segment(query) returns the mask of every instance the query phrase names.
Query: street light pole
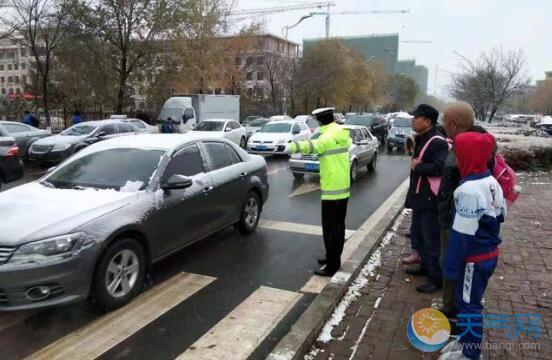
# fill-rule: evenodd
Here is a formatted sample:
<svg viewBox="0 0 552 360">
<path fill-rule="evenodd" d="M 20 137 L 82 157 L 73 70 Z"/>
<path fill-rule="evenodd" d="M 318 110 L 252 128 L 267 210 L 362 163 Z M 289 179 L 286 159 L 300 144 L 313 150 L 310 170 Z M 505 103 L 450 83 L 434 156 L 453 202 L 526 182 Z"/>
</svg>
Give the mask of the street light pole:
<svg viewBox="0 0 552 360">
<path fill-rule="evenodd" d="M 310 15 L 305 15 L 300 18 L 296 23 L 290 26 L 288 25 L 283 27 L 282 30 L 282 34 L 284 34 L 284 29 L 285 31 L 285 39 L 288 40 L 288 30 L 295 27 L 301 23 L 303 21 L 308 18 L 312 17 L 315 14 L 313 13 L 308 14 Z"/>
</svg>

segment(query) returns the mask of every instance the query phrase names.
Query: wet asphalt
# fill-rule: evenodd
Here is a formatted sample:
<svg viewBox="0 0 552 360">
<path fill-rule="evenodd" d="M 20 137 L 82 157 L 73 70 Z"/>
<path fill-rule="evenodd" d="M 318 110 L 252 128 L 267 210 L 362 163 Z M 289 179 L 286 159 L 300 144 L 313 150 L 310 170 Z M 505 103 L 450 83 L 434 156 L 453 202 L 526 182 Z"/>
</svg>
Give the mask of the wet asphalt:
<svg viewBox="0 0 552 360">
<path fill-rule="evenodd" d="M 155 265 L 150 274 L 147 288 L 163 282 L 179 272 L 187 272 L 216 277 L 215 281 L 178 305 L 102 355 L 101 359 L 173 359 L 183 352 L 257 289 L 262 285 L 292 291 L 299 291 L 312 275 L 317 266 L 316 259 L 324 253 L 322 238 L 318 236 L 275 230 L 259 229 L 253 234 L 246 236 L 239 235 L 233 228 L 227 228 L 190 246 Z M 0 330 L 1 359 L 19 359 L 29 355 L 100 317 L 103 313 L 91 301 L 35 311 L 21 321 Z M 318 180 L 315 176 L 307 176 L 304 181 L 297 182 L 286 168 L 286 158 L 267 158 L 270 184 L 270 194 L 260 219 L 316 225 L 320 225 L 320 191 L 315 191 L 289 197 L 298 190 L 315 187 Z M 356 230 L 408 176 L 408 165 L 407 158 L 398 154 L 380 155 L 375 173 L 362 172 L 356 182 L 352 185 L 347 217 L 347 229 Z M 310 294 L 303 297 L 249 358 L 258 360 L 266 356 L 315 297 Z M 27 167 L 26 177 L 15 183 L 3 186 L 1 191 L 37 179 L 45 170 L 32 165 Z M 0 314 L 0 321 L 8 314 Z"/>
</svg>

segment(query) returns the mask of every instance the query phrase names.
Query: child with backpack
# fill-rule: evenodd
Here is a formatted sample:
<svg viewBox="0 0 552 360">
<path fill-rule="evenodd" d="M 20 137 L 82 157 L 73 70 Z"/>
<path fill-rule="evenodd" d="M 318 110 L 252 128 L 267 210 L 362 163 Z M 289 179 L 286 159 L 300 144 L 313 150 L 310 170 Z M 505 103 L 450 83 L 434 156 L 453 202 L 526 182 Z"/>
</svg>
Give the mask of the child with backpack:
<svg viewBox="0 0 552 360">
<path fill-rule="evenodd" d="M 455 150 L 457 162 L 461 177 L 460 185 L 454 192 L 455 213 L 444 263 L 443 276 L 456 284 L 456 307 L 458 319 L 457 327 L 462 331 L 461 337 L 445 347 L 439 360 L 452 360 L 479 359 L 481 351 L 482 329 L 482 313 L 483 307 L 481 301 L 490 278 L 496 268 L 499 251 L 498 246 L 501 242 L 499 234 L 500 226 L 506 214 L 506 204 L 501 186 L 488 168 L 488 162 L 492 159 L 495 142 L 494 137 L 488 133 L 466 132 L 455 136 Z"/>
</svg>

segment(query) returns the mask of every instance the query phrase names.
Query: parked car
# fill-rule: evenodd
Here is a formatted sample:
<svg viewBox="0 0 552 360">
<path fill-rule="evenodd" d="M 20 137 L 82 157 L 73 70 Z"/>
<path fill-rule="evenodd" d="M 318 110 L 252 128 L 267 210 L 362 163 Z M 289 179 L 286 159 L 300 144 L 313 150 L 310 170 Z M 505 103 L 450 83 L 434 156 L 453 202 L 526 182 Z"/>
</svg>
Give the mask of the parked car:
<svg viewBox="0 0 552 360">
<path fill-rule="evenodd" d="M 0 227 L 2 231 L 0 238 L 0 310 L 28 309 L 73 302 L 92 296 L 100 306 L 110 310 L 124 305 L 140 292 L 149 265 L 225 227 L 235 224 L 242 233 L 251 233 L 256 229 L 269 188 L 265 159 L 252 155 L 227 140 L 189 133 L 184 135 L 154 134 L 121 137 L 94 144 L 72 157 L 41 179 L 0 193 Z"/>
<path fill-rule="evenodd" d="M 32 126 L 17 122 L 9 121 L 0 121 L 0 135 L 10 136 L 14 138 L 18 145 L 19 149 L 19 156 L 24 159 L 28 159 L 28 151 L 31 145 L 36 141 L 42 138 L 47 137 L 51 135 L 50 131 L 44 130 L 39 129 Z"/>
<path fill-rule="evenodd" d="M 284 121 L 293 120 L 290 116 L 286 115 L 275 115 L 270 117 L 270 120 L 275 121 Z"/>
<path fill-rule="evenodd" d="M 387 139 L 387 149 L 391 152 L 395 146 L 399 150 L 404 150 L 405 145 L 407 137 L 411 136 L 413 132 L 412 127 L 412 116 L 406 113 L 401 113 L 395 117 L 393 124 L 389 131 Z"/>
<path fill-rule="evenodd" d="M 259 118 L 249 123 L 249 124 L 246 128 L 246 138 L 247 140 L 254 134 L 260 130 L 265 125 L 269 122 L 270 122 L 270 119 L 264 118 Z"/>
<path fill-rule="evenodd" d="M 311 132 L 305 122 L 293 120 L 280 120 L 269 122 L 260 130 L 249 138 L 247 145 L 247 149 L 250 153 L 265 154 L 281 154 L 279 147 L 279 145 L 284 145 L 292 141 L 305 140 L 310 139 L 311 135 Z"/>
<path fill-rule="evenodd" d="M 353 143 L 349 149 L 350 159 L 350 172 L 352 181 L 356 181 L 358 174 L 358 170 L 364 166 L 371 172 L 375 170 L 377 161 L 378 140 L 370 132 L 365 126 L 345 125 L 343 127 L 349 131 Z M 305 174 L 319 174 L 319 159 L 317 154 L 301 154 L 297 153 L 290 156 L 289 167 L 293 175 L 297 179 L 302 179 Z M 321 133 L 317 132 L 311 136 L 313 140 L 319 137 Z"/>
<path fill-rule="evenodd" d="M 293 119 L 300 121 L 304 121 L 312 132 L 313 132 L 320 127 L 320 125 L 316 119 L 311 115 L 298 115 Z"/>
<path fill-rule="evenodd" d="M 229 119 L 212 119 L 208 120 L 205 120 L 201 122 L 194 127 L 193 132 L 197 133 L 201 133 L 215 137 L 224 138 L 233 142 L 240 146 L 241 148 L 245 148 L 246 144 L 246 129 L 240 124 L 237 121 Z"/>
<path fill-rule="evenodd" d="M 33 143 L 29 151 L 29 159 L 34 161 L 54 163 L 59 163 L 75 153 L 92 144 L 100 141 L 131 134 L 137 134 L 141 132 L 133 125 L 122 120 L 101 120 L 80 123 L 72 126 L 60 133 L 60 134 L 41 139 Z"/>
<path fill-rule="evenodd" d="M 388 131 L 387 122 L 382 117 L 378 117 L 373 114 L 358 114 L 354 115 L 347 115 L 346 117 L 345 124 L 350 125 L 359 125 L 364 126 L 368 128 L 372 134 L 378 138 L 381 144 L 384 144 L 387 137 Z"/>
<path fill-rule="evenodd" d="M 535 126 L 537 130 L 537 134 L 540 136 L 551 136 L 552 134 L 552 117 L 550 116 L 544 116 Z"/>
<path fill-rule="evenodd" d="M 18 180 L 23 177 L 24 170 L 23 165 L 19 157 L 19 148 L 14 138 L 10 136 L 6 136 L 0 133 L 0 188 L 2 183 L 9 183 Z M 1 249 L 0 251 L 0 258 L 1 256 Z"/>
<path fill-rule="evenodd" d="M 129 119 L 122 120 L 135 126 L 140 132 L 141 133 L 149 134 L 154 133 L 158 133 L 159 131 L 157 127 L 156 126 L 152 126 L 140 119 L 133 118 L 129 118 Z"/>
</svg>

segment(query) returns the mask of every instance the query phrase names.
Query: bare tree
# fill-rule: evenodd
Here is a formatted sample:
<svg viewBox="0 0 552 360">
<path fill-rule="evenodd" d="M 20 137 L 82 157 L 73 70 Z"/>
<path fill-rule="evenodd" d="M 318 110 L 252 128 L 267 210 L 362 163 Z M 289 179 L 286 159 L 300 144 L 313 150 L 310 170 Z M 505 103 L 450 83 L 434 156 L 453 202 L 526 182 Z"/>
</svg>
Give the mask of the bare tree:
<svg viewBox="0 0 552 360">
<path fill-rule="evenodd" d="M 50 77 L 52 65 L 55 59 L 55 50 L 71 25 L 68 15 L 70 2 L 61 0 L 5 0 L 4 5 L 9 10 L 3 10 L 0 20 L 7 28 L 1 37 L 9 38 L 29 50 L 31 55 L 34 59 L 34 63 L 40 82 L 43 109 L 46 119 L 47 127 L 50 123 L 49 106 L 49 99 Z"/>
<path fill-rule="evenodd" d="M 123 111 L 130 76 L 142 69 L 163 49 L 161 41 L 167 37 L 178 21 L 182 21 L 184 10 L 187 4 L 187 0 L 98 0 L 91 3 L 81 1 L 79 11 L 75 14 L 84 30 L 89 32 L 104 41 L 109 51 L 109 58 L 111 65 L 118 75 L 118 90 L 115 109 L 119 113 Z"/>
<path fill-rule="evenodd" d="M 522 50 L 512 51 L 505 51 L 501 49 L 494 49 L 488 53 L 483 53 L 475 62 L 461 56 L 460 62 L 461 72 L 452 78 L 452 82 L 449 87 L 449 92 L 454 98 L 471 103 L 478 118 L 491 122 L 499 108 L 503 106 L 506 101 L 525 92 L 530 81 L 527 75 L 525 67 L 525 58 Z"/>
<path fill-rule="evenodd" d="M 261 67 L 263 75 L 266 79 L 268 89 L 270 94 L 270 98 L 273 112 L 276 112 L 277 106 L 277 101 L 282 98 L 289 73 L 288 71 L 291 65 L 289 60 L 277 54 L 269 53 L 263 58 L 263 66 Z"/>
</svg>

